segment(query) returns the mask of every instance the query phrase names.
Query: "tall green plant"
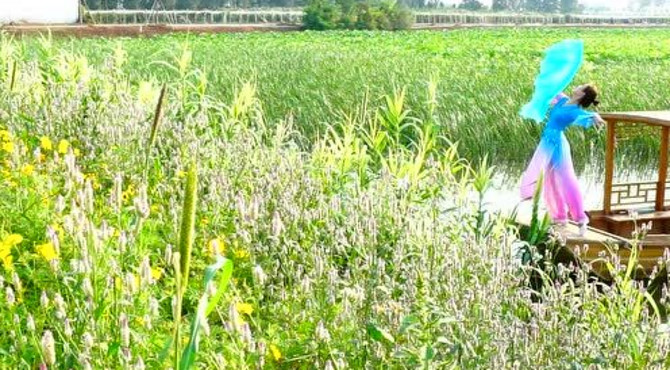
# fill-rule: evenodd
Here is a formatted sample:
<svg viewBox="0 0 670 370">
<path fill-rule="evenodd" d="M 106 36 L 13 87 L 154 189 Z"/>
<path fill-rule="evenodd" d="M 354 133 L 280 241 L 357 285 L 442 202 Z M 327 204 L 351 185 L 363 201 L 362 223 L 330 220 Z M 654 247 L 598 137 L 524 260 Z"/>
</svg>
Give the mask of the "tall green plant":
<svg viewBox="0 0 670 370">
<path fill-rule="evenodd" d="M 380 124 L 387 133 L 393 147 L 397 148 L 409 142 L 414 136 L 420 130 L 415 119 L 409 116 L 410 111 L 406 106 L 406 91 L 404 88 L 396 91 L 394 95 L 389 95 L 385 96 L 385 105 L 378 116 Z"/>
<path fill-rule="evenodd" d="M 176 302 L 174 309 L 174 323 L 175 327 L 174 332 L 174 365 L 176 370 L 180 368 L 180 357 L 181 315 L 183 298 L 188 282 L 192 249 L 197 205 L 197 186 L 198 178 L 196 161 L 192 161 L 189 166 L 185 188 L 179 241 L 178 248 L 179 263 L 176 264 L 177 272 Z"/>
<path fill-rule="evenodd" d="M 539 216 L 539 207 L 542 191 L 544 179 L 544 173 L 542 172 L 539 177 L 536 188 L 533 195 L 532 202 L 532 210 L 529 235 L 527 236 L 529 245 L 536 245 L 541 242 L 546 240 L 550 229 L 550 219 L 547 212 L 541 220 Z"/>
<path fill-rule="evenodd" d="M 475 232 L 476 234 L 477 240 L 481 240 L 485 236 L 489 234 L 493 226 L 493 223 L 486 223 L 487 215 L 486 206 L 484 201 L 486 193 L 492 184 L 492 178 L 495 167 L 488 164 L 488 159 L 485 155 L 481 162 L 478 169 L 472 170 L 473 185 L 478 195 L 478 208 L 476 214 Z"/>
<path fill-rule="evenodd" d="M 155 143 L 157 136 L 158 129 L 160 124 L 163 108 L 164 103 L 166 94 L 167 87 L 165 83 L 161 89 L 154 114 L 149 140 L 146 151 L 145 168 L 145 172 L 147 171 L 152 149 Z"/>
<path fill-rule="evenodd" d="M 540 201 L 544 179 L 544 173 L 541 171 L 532 199 L 530 226 L 521 226 L 520 231 L 520 238 L 518 252 L 522 265 L 536 266 L 537 265 L 544 266 L 545 254 L 549 252 L 547 248 L 550 243 L 549 239 L 550 227 L 550 219 L 548 214 L 545 214 L 543 218 L 540 218 L 539 207 L 540 209 Z M 540 246 L 543 254 L 538 261 L 536 257 Z M 516 224 L 517 209 L 513 213 L 513 220 Z M 544 267 L 539 267 L 540 270 Z"/>
</svg>

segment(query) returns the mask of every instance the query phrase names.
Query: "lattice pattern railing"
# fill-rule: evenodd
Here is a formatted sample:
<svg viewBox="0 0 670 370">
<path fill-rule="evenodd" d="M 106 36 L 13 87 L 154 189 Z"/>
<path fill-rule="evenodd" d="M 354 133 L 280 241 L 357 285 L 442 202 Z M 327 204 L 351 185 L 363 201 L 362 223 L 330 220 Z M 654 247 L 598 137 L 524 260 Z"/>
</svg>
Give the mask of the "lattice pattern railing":
<svg viewBox="0 0 670 370">
<path fill-rule="evenodd" d="M 419 24 L 666 24 L 670 23 L 670 17 L 664 16 L 607 16 L 573 15 L 535 15 L 513 14 L 451 13 L 421 12 L 415 12 L 415 22 Z"/>
<path fill-rule="evenodd" d="M 613 184 L 612 189 L 612 208 L 622 209 L 634 207 L 651 206 L 655 206 L 656 190 L 657 182 L 642 182 L 638 183 Z"/>
<path fill-rule="evenodd" d="M 613 184 L 612 189 L 611 205 L 613 210 L 617 210 L 648 207 L 655 207 L 657 182 L 638 182 L 636 183 L 629 183 Z M 670 194 L 670 183 L 666 183 L 666 194 Z M 664 205 L 670 205 L 670 199 L 666 199 Z"/>
<path fill-rule="evenodd" d="M 159 23 L 182 24 L 228 24 L 243 23 L 247 24 L 262 23 L 277 23 L 298 24 L 302 22 L 303 12 L 299 9 L 225 9 L 221 10 L 93 10 L 87 11 L 87 15 L 96 23 L 114 24 L 152 24 Z M 647 24 L 670 24 L 670 16 L 599 16 L 577 15 L 531 15 L 466 13 L 414 12 L 415 23 L 419 25 L 460 24 Z"/>
<path fill-rule="evenodd" d="M 87 13 L 95 23 L 106 24 L 160 24 L 164 23 L 171 24 L 251 24 L 274 23 L 297 24 L 302 23 L 303 12 L 299 10 L 226 10 L 219 11 L 199 10 L 172 10 L 164 11 L 142 10 L 95 10 Z"/>
</svg>

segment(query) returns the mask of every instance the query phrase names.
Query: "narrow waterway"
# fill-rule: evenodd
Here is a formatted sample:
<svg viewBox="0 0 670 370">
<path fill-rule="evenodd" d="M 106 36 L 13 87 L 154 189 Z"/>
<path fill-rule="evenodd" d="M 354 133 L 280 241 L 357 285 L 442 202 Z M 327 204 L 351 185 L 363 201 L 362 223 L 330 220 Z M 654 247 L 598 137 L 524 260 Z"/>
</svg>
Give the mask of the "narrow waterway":
<svg viewBox="0 0 670 370">
<path fill-rule="evenodd" d="M 493 179 L 493 184 L 485 195 L 485 201 L 488 209 L 492 211 L 497 211 L 510 212 L 520 204 L 519 185 L 520 178 L 512 178 L 509 176 L 499 176 Z M 583 195 L 586 210 L 597 210 L 602 209 L 604 197 L 604 172 L 594 168 L 585 170 L 578 178 Z M 627 183 L 645 181 L 656 181 L 657 172 L 646 170 L 642 172 L 626 173 L 615 174 L 614 183 Z M 544 203 L 542 207 L 544 210 Z"/>
</svg>

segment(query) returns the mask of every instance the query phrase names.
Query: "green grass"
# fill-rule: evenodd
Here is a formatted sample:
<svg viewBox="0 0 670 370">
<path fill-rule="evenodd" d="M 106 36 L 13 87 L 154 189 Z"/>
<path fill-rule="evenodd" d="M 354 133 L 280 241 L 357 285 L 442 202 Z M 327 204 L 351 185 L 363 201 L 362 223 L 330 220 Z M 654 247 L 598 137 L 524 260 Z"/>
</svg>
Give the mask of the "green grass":
<svg viewBox="0 0 670 370">
<path fill-rule="evenodd" d="M 178 72 L 154 62 L 179 58 L 182 45 L 187 44 L 192 52 L 191 68 L 200 69 L 206 77 L 209 95 L 229 102 L 240 81 L 255 80 L 265 116 L 271 122 L 291 117 L 305 137 L 303 145 L 307 146 L 326 132 L 327 127 L 369 99 L 369 107 L 381 106 L 384 95 L 391 94 L 398 88 L 407 87 L 407 104 L 413 116 L 425 120 L 429 114 L 426 108 L 428 82 L 432 79 L 437 83 L 435 120 L 446 135 L 462 143 L 461 152 L 467 158 L 477 160 L 486 155 L 516 171 L 525 164 L 539 138 L 540 126 L 520 120 L 517 113 L 521 105 L 529 99 L 543 49 L 554 42 L 569 37 L 583 37 L 586 47 L 586 62 L 574 83 L 595 82 L 601 90 L 602 111 L 666 109 L 670 106 L 670 92 L 666 83 L 670 78 L 670 30 L 505 30 L 493 31 L 467 30 L 447 32 L 375 33 L 360 32 L 342 33 L 241 34 L 206 36 L 170 36 L 147 39 L 57 41 L 58 47 L 85 55 L 94 63 L 101 62 L 119 43 L 128 53 L 128 62 L 124 69 L 135 81 L 150 78 L 162 81 L 178 78 Z M 601 160 L 603 138 L 595 133 L 575 130 L 569 134 L 578 170 L 591 161 L 593 150 Z M 629 152 L 633 159 L 643 162 L 657 155 L 643 142 Z M 27 47 L 26 54 L 35 55 L 33 47 Z"/>
<path fill-rule="evenodd" d="M 504 217 L 486 210 L 482 195 L 499 169 L 525 160 L 534 147 L 540 127 L 519 121 L 516 115 L 543 47 L 567 32 L 479 32 L 386 34 L 360 33 L 229 35 L 188 39 L 192 54 L 179 51 L 184 35 L 147 40 L 0 40 L 0 368 L 160 368 L 195 361 L 194 368 L 248 369 L 375 368 L 579 368 L 593 365 L 608 368 L 667 368 L 670 338 L 636 284 L 623 276 L 610 288 L 588 281 L 586 271 L 561 268 L 539 275 L 511 254 L 519 233 Z M 660 105 L 663 101 L 663 31 L 641 32 L 641 45 L 660 44 L 658 56 L 613 46 L 633 36 L 610 30 L 585 34 L 591 44 L 598 44 L 599 56 L 590 51 L 591 62 L 610 69 L 585 70 L 580 79 L 596 79 L 609 89 L 615 84 L 608 107 Z M 162 83 L 168 83 L 159 125 L 155 119 Z M 543 292 L 530 292 L 529 277 L 540 275 Z M 636 99 L 654 85 L 659 93 Z M 189 254 L 188 268 L 180 265 Z"/>
</svg>

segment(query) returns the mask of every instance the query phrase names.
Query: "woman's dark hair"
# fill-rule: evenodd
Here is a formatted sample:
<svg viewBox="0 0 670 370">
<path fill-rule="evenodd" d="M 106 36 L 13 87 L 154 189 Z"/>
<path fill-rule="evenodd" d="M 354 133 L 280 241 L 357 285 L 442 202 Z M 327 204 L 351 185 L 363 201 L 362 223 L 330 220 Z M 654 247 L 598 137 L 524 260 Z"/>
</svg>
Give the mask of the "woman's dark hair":
<svg viewBox="0 0 670 370">
<path fill-rule="evenodd" d="M 599 105 L 599 101 L 596 99 L 598 95 L 597 89 L 592 85 L 588 84 L 583 88 L 584 96 L 581 97 L 578 102 L 579 105 L 587 109 L 590 105 L 597 106 Z"/>
</svg>

